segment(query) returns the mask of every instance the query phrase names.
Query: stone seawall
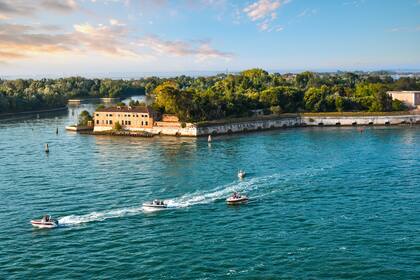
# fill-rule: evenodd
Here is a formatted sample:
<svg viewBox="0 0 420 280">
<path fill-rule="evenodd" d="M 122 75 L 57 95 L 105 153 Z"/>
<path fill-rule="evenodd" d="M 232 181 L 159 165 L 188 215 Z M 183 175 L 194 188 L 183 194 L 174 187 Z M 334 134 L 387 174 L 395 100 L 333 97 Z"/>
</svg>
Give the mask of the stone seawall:
<svg viewBox="0 0 420 280">
<path fill-rule="evenodd" d="M 411 124 L 420 124 L 420 114 L 416 115 L 372 116 L 303 116 L 271 117 L 244 121 L 242 120 L 235 121 L 231 120 L 224 122 L 208 123 L 204 125 L 200 124 L 187 124 L 186 127 L 174 126 L 157 126 L 150 128 L 141 130 L 154 135 L 187 136 L 194 137 L 200 136 L 215 135 L 246 132 L 293 127 L 316 126 L 349 126 L 388 125 Z M 112 128 L 105 128 L 95 127 L 95 132 L 105 131 Z"/>
<path fill-rule="evenodd" d="M 202 126 L 197 126 L 197 136 L 224 134 L 245 132 L 280 128 L 310 126 L 351 126 L 386 125 L 415 124 L 420 124 L 420 115 L 391 115 L 389 116 L 308 116 L 299 116 L 283 118 L 255 120 L 233 123 L 218 124 Z"/>
</svg>

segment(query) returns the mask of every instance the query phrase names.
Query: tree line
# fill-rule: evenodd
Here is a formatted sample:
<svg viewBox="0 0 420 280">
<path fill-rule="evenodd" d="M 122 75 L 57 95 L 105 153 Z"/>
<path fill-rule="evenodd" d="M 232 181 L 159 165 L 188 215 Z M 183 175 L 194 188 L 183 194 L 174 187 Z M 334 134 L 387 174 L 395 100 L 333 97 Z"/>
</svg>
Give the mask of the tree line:
<svg viewBox="0 0 420 280">
<path fill-rule="evenodd" d="M 61 107 L 67 104 L 68 99 L 75 98 L 117 97 L 145 94 L 145 81 L 137 80 L 131 80 L 93 79 L 89 79 L 78 77 L 73 77 L 69 78 L 32 80 L 33 79 L 0 80 L 0 113 L 9 113 Z"/>
<path fill-rule="evenodd" d="M 401 101 L 393 100 L 386 92 L 390 90 L 420 90 L 420 77 L 404 77 L 397 80 L 386 74 L 348 73 L 321 73 L 305 72 L 298 74 L 271 74 L 261 69 L 250 69 L 237 74 L 219 75 L 208 77 L 199 77 L 195 78 L 183 76 L 168 80 L 163 80 L 149 93 L 154 99 L 154 108 L 162 113 L 169 113 L 176 114 L 183 121 L 203 121 L 234 117 L 250 116 L 255 109 L 262 109 L 268 114 L 273 114 L 304 112 L 325 112 L 366 111 L 376 112 L 381 111 L 399 111 L 407 109 Z"/>
<path fill-rule="evenodd" d="M 109 97 L 120 97 L 132 95 L 139 95 L 147 93 L 153 100 L 153 107 L 162 113 L 170 113 L 175 114 L 183 121 L 202 121 L 233 117 L 250 116 L 251 110 L 262 109 L 267 113 L 279 114 L 292 112 L 381 111 L 406 110 L 405 106 L 400 102 L 392 99 L 385 93 L 389 90 L 420 90 L 420 77 L 405 77 L 397 79 L 392 78 L 387 72 L 366 73 L 360 72 L 348 72 L 326 73 L 305 72 L 298 74 L 289 74 L 269 73 L 261 69 L 250 69 L 236 74 L 222 74 L 206 77 L 200 77 L 180 76 L 172 78 L 151 77 L 129 80 L 95 79 L 89 79 L 78 77 L 34 80 L 30 79 L 0 80 L 0 113 L 27 111 L 65 106 L 69 98 Z"/>
</svg>

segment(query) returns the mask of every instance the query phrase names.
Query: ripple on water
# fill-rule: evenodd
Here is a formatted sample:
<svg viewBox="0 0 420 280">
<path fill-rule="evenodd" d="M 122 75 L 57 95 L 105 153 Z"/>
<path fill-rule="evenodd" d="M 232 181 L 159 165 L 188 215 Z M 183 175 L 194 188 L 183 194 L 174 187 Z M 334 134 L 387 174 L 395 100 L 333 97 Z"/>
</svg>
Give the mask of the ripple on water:
<svg viewBox="0 0 420 280">
<path fill-rule="evenodd" d="M 205 139 L 158 137 L 151 139 L 78 135 L 62 131 L 55 136 L 55 127 L 62 127 L 73 119 L 61 114 L 58 119 L 45 117 L 36 120 L 0 121 L 0 197 L 4 199 L 0 206 L 0 218 L 9 222 L 0 224 L 0 278 L 62 279 L 69 278 L 151 278 L 179 279 L 188 276 L 199 279 L 254 278 L 338 278 L 414 279 L 418 274 L 417 257 L 419 249 L 419 210 L 420 163 L 418 159 L 420 135 L 419 128 L 369 129 L 362 135 L 353 128 L 293 129 L 251 134 L 215 137 L 210 147 Z M 49 212 L 59 218 L 63 226 L 53 230 L 32 229 L 29 220 Z M 156 198 L 166 199 L 171 209 L 145 214 L 140 204 Z M 228 207 L 223 200 L 235 191 L 248 194 L 251 198 L 248 204 L 237 207 Z M 249 175 L 242 181 L 237 180 L 236 171 L 242 167 Z M 51 151 L 47 156 L 43 151 L 43 143 L 49 143 Z"/>
</svg>

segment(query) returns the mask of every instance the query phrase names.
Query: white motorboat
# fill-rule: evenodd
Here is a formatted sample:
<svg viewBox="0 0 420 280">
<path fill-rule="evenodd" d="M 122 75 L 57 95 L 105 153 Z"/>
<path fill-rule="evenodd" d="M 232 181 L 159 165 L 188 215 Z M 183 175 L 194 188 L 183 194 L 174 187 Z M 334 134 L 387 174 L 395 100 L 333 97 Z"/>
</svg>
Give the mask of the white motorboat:
<svg viewBox="0 0 420 280">
<path fill-rule="evenodd" d="M 146 209 L 151 210 L 155 210 L 164 209 L 168 208 L 167 202 L 166 204 L 163 200 L 152 200 L 154 201 L 150 202 L 143 203 L 143 207 Z"/>
<path fill-rule="evenodd" d="M 227 204 L 231 205 L 244 203 L 248 201 L 248 197 L 244 195 L 241 195 L 237 193 L 234 193 L 232 196 L 226 199 Z"/>
<path fill-rule="evenodd" d="M 239 170 L 237 175 L 239 179 L 240 178 L 241 179 L 245 177 L 246 175 L 246 174 L 243 170 Z"/>
<path fill-rule="evenodd" d="M 42 219 L 36 220 L 32 220 L 30 221 L 32 225 L 33 226 L 39 228 L 54 228 L 59 226 L 59 224 L 58 220 L 54 219 L 49 215 L 45 215 Z"/>
</svg>

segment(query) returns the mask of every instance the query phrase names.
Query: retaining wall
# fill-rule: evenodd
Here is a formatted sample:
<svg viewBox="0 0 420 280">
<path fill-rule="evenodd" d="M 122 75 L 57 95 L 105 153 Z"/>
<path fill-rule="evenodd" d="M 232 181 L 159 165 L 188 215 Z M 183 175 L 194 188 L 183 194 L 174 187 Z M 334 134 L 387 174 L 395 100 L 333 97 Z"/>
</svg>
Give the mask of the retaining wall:
<svg viewBox="0 0 420 280">
<path fill-rule="evenodd" d="M 420 124 L 420 115 L 400 115 L 396 116 L 340 116 L 336 117 L 322 116 L 299 116 L 268 119 L 260 119 L 245 121 L 209 124 L 204 125 L 190 124 L 183 128 L 179 126 L 155 126 L 152 128 L 146 128 L 141 130 L 157 135 L 186 136 L 191 136 L 193 137 L 211 135 L 225 134 L 245 132 L 265 130 L 291 127 L 310 126 L 331 126 L 384 125 L 413 124 Z M 95 127 L 95 131 L 105 131 L 104 127 Z"/>
</svg>

